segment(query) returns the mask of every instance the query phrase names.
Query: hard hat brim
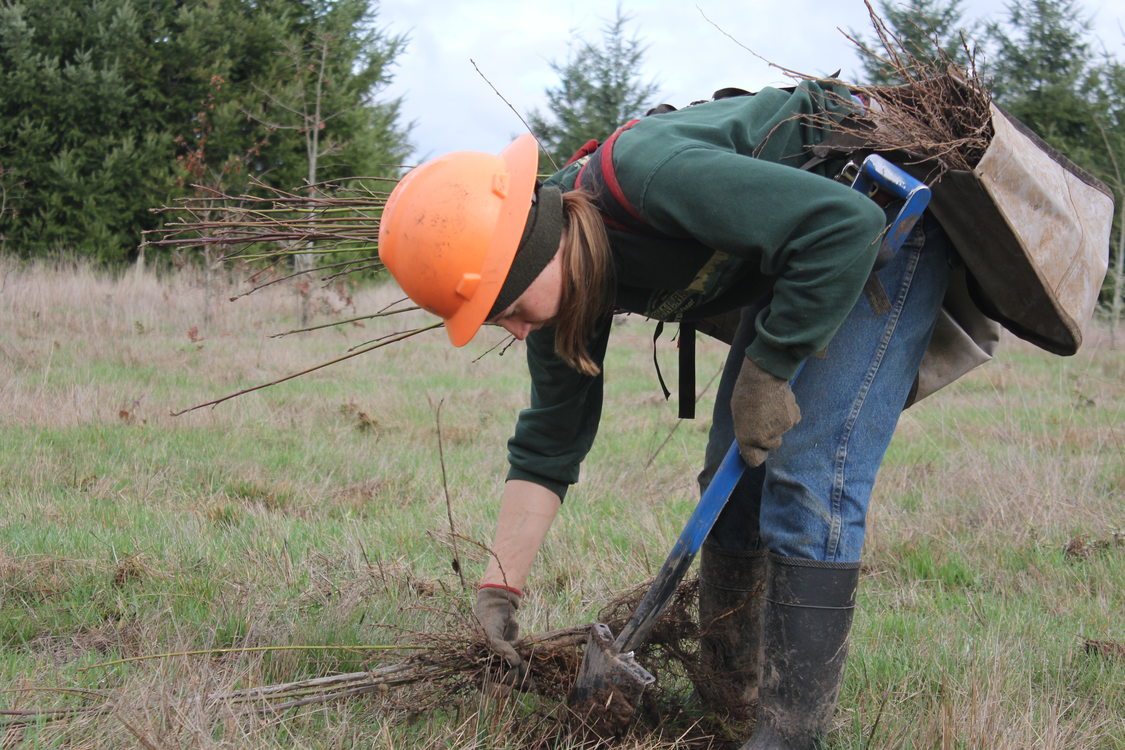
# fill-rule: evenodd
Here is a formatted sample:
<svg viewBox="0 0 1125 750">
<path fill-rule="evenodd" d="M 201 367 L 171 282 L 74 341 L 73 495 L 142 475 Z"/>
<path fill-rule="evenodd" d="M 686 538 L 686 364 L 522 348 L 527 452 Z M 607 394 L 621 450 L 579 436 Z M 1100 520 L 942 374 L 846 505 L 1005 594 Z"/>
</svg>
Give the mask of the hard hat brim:
<svg viewBox="0 0 1125 750">
<path fill-rule="evenodd" d="M 507 168 L 507 186 L 496 186 L 506 191 L 498 219 L 480 275 L 480 286 L 470 299 L 452 316 L 445 321 L 445 327 L 452 345 L 459 347 L 469 343 L 486 320 L 487 316 L 499 294 L 515 256 L 531 206 L 538 165 L 538 144 L 532 135 L 526 134 L 517 138 L 499 154 Z"/>
</svg>

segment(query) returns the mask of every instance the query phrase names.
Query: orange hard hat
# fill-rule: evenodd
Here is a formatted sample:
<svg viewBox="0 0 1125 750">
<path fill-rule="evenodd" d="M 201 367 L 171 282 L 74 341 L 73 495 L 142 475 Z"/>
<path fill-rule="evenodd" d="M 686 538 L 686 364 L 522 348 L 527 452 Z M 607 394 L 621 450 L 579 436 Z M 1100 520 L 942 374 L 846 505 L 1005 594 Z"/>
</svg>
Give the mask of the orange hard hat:
<svg viewBox="0 0 1125 750">
<path fill-rule="evenodd" d="M 379 235 L 379 257 L 403 290 L 420 307 L 443 318 L 450 339 L 456 347 L 468 343 L 488 317 L 512 265 L 531 207 L 535 188 L 538 153 L 536 141 L 530 134 L 518 137 L 498 155 L 472 151 L 451 152 L 415 168 L 400 180 L 384 206 Z"/>
</svg>

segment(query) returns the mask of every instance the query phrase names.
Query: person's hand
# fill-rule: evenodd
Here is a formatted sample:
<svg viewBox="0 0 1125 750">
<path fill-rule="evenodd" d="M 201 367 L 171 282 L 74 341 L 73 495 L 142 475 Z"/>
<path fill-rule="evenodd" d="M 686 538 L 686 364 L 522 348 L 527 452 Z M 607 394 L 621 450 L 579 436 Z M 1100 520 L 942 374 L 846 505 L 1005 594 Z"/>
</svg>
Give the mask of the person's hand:
<svg viewBox="0 0 1125 750">
<path fill-rule="evenodd" d="M 783 434 L 797 424 L 801 418 L 800 411 L 788 381 L 764 370 L 747 357 L 745 358 L 731 396 L 731 405 L 735 435 L 738 442 L 741 455 L 748 466 L 760 466 L 765 460 L 768 452 L 780 446 Z"/>
<path fill-rule="evenodd" d="M 516 651 L 512 644 L 518 638 L 519 628 L 515 615 L 522 597 L 512 589 L 486 585 L 478 588 L 476 604 L 474 610 L 490 648 L 503 659 L 513 673 L 517 685 L 527 677 L 527 665 Z"/>
</svg>

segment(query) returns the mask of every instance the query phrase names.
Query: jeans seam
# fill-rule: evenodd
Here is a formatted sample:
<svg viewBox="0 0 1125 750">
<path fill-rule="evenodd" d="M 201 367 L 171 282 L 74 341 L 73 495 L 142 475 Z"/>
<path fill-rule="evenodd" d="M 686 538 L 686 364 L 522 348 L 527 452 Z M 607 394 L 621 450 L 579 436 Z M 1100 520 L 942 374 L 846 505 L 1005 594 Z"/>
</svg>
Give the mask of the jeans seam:
<svg viewBox="0 0 1125 750">
<path fill-rule="evenodd" d="M 841 502 L 846 484 L 846 470 L 848 447 L 857 421 L 873 382 L 878 373 L 902 313 L 921 255 L 922 247 L 912 247 L 910 258 L 901 280 L 880 341 L 864 379 L 845 421 L 836 452 L 831 497 L 831 524 L 826 546 L 826 560 L 834 560 L 837 555 L 842 529 L 842 515 Z M 905 250 L 909 247 L 904 245 L 900 250 Z"/>
</svg>

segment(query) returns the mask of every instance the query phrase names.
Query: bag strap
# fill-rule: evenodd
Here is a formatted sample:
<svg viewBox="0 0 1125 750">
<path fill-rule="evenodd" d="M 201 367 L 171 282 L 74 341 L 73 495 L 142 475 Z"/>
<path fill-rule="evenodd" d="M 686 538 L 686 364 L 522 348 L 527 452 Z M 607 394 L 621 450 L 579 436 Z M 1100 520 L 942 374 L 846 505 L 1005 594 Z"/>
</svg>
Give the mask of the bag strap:
<svg viewBox="0 0 1125 750">
<path fill-rule="evenodd" d="M 613 151 L 615 143 L 621 134 L 635 125 L 640 120 L 632 120 L 618 129 L 589 155 L 576 176 L 575 186 L 599 198 L 598 206 L 607 225 L 617 230 L 637 234 L 650 235 L 654 234 L 653 229 L 626 197 L 617 178 L 613 161 Z"/>
</svg>

